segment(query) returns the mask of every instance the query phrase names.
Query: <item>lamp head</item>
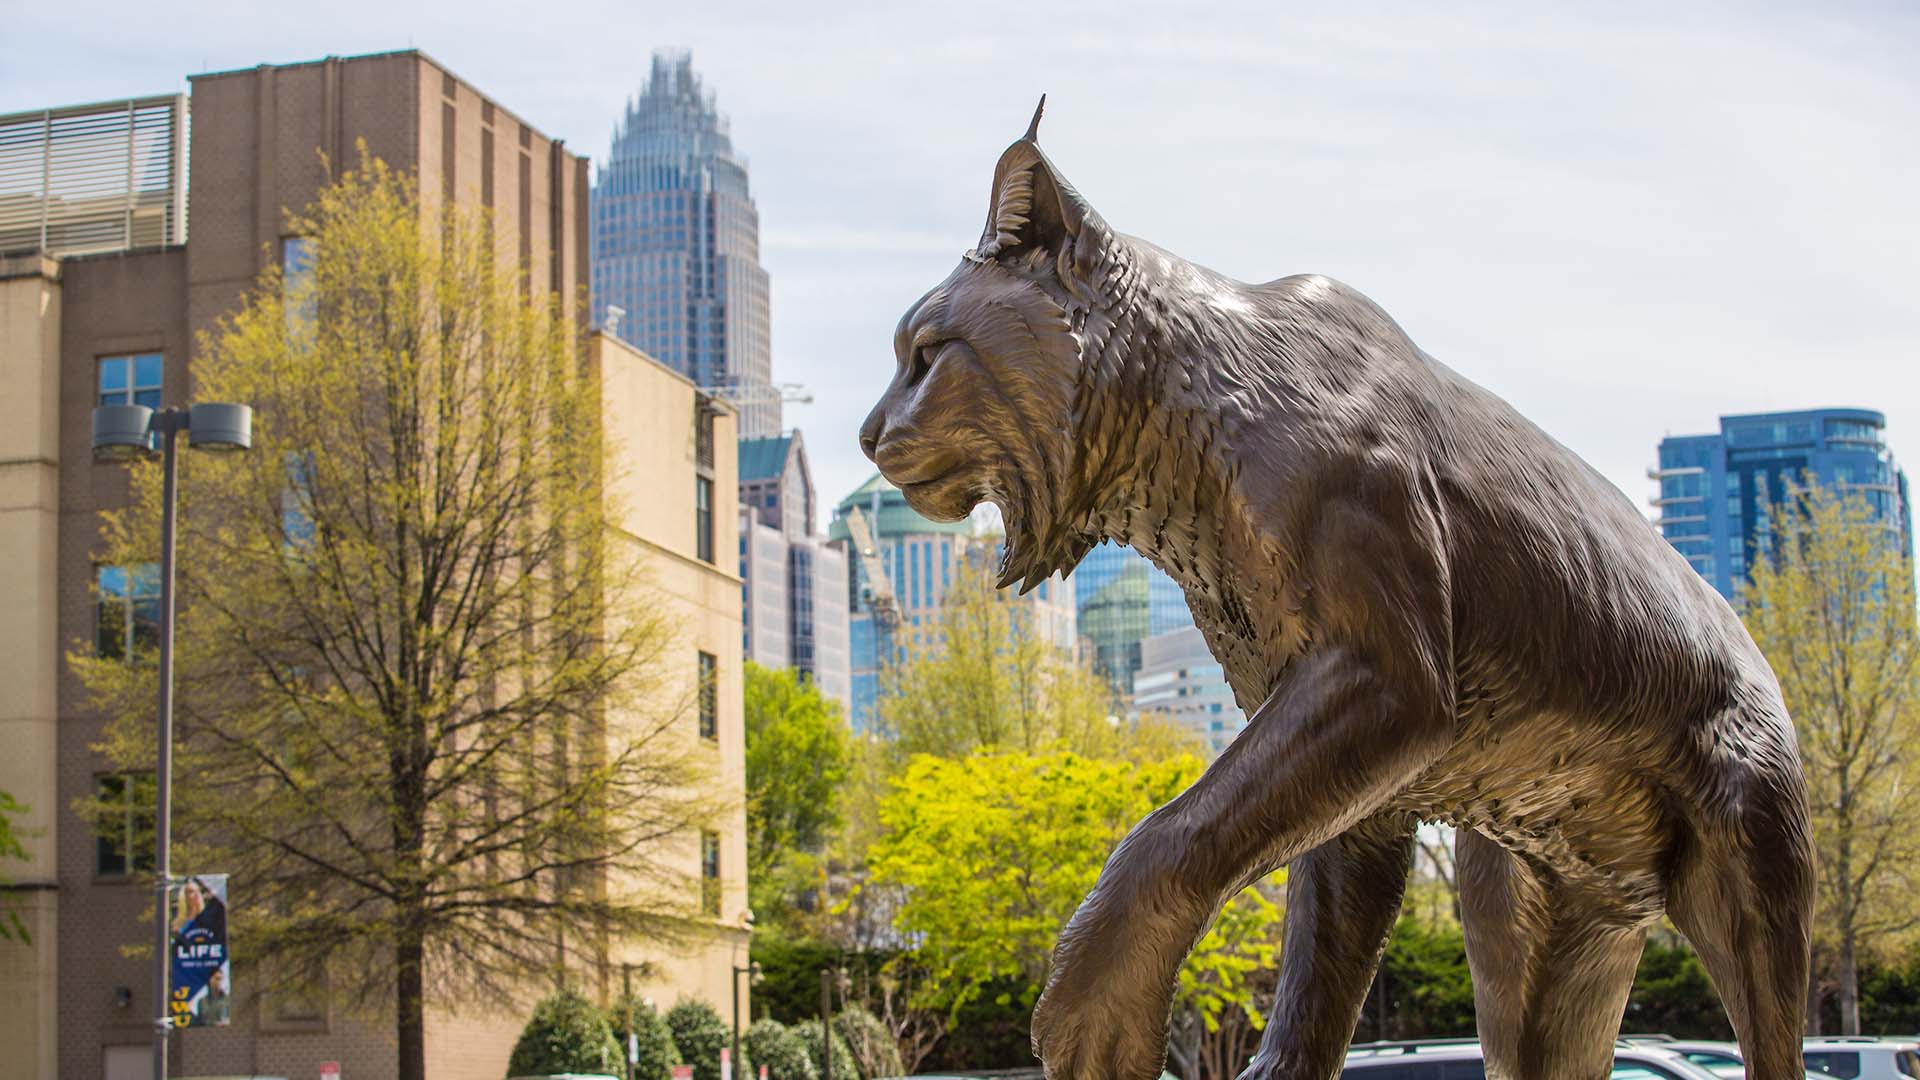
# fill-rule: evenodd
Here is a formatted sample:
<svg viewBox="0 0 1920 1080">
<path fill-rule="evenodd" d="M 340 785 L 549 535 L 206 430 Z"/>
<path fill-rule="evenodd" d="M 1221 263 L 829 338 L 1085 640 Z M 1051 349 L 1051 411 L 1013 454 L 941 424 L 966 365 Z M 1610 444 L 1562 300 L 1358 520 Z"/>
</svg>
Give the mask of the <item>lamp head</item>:
<svg viewBox="0 0 1920 1080">
<path fill-rule="evenodd" d="M 150 455 L 153 451 L 151 429 L 154 409 L 139 405 L 97 406 L 92 413 L 92 449 L 95 460 L 112 462 L 133 460 Z"/>
<path fill-rule="evenodd" d="M 252 411 L 249 405 L 224 403 L 201 403 L 190 406 L 188 422 L 189 444 L 193 449 L 220 452 L 225 452 L 249 449 L 252 444 Z"/>
</svg>

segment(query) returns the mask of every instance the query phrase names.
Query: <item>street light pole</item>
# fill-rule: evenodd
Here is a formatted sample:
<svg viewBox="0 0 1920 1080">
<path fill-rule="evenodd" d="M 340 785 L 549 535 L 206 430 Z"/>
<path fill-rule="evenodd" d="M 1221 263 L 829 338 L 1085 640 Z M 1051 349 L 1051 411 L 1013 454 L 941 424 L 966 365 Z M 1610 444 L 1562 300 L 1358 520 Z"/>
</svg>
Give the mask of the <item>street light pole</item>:
<svg viewBox="0 0 1920 1080">
<path fill-rule="evenodd" d="M 758 985 L 762 979 L 762 969 L 759 962 L 753 961 L 746 967 L 733 966 L 732 999 L 732 1062 L 736 1080 L 753 1080 L 743 1072 L 741 1053 L 741 1008 L 740 979 L 743 974 L 749 976 L 749 985 Z"/>
<path fill-rule="evenodd" d="M 634 1014 L 631 978 L 632 964 L 622 963 L 623 999 L 626 1023 L 626 1037 L 625 1044 L 622 1048 L 622 1055 L 626 1062 L 625 1080 L 635 1080 L 634 1050 L 636 1034 L 634 1028 Z"/>
<path fill-rule="evenodd" d="M 155 908 L 155 932 L 154 999 L 158 1004 L 153 1047 L 154 1077 L 158 1080 L 167 1078 L 168 1039 L 173 1026 L 170 986 L 170 820 L 173 665 L 173 646 L 175 615 L 175 567 L 178 465 L 175 439 L 186 418 L 177 410 L 165 410 L 153 418 L 163 442 L 163 497 L 161 535 L 159 657 L 157 705 Z"/>
<path fill-rule="evenodd" d="M 252 419 L 250 406 L 212 403 L 158 410 L 136 405 L 95 407 L 92 418 L 92 449 L 97 460 L 116 461 L 151 455 L 155 438 L 160 439 L 163 474 L 158 645 L 157 734 L 155 813 L 154 1003 L 153 1064 L 155 1080 L 166 1079 L 170 1032 L 176 1027 L 170 988 L 171 949 L 170 904 L 171 751 L 173 708 L 177 491 L 178 474 L 177 441 L 181 432 L 188 432 L 190 448 L 226 451 L 250 448 L 252 439 Z"/>
<path fill-rule="evenodd" d="M 823 1080 L 833 1080 L 832 1022 L 831 994 L 833 983 L 833 977 L 830 969 L 822 968 L 820 974 L 821 1001 L 822 1049 L 821 1053 Z"/>
</svg>

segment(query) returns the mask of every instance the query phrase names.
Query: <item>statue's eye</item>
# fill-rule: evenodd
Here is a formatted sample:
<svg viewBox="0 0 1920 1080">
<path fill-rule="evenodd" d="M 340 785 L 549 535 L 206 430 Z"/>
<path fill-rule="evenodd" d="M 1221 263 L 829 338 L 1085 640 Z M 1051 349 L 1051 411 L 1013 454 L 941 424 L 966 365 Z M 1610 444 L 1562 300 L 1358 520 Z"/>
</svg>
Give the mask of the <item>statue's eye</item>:
<svg viewBox="0 0 1920 1080">
<path fill-rule="evenodd" d="M 914 350 L 908 371 L 908 385 L 917 384 L 926 374 L 931 367 L 935 358 L 936 350 L 941 346 L 937 345 L 923 346 Z"/>
</svg>

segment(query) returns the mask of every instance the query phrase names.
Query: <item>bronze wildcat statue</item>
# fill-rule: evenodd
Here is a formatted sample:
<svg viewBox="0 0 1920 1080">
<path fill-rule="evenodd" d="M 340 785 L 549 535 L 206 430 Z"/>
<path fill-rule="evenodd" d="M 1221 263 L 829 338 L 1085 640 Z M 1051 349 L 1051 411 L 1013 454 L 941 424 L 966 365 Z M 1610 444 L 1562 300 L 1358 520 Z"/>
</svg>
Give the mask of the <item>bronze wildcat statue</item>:
<svg viewBox="0 0 1920 1080">
<path fill-rule="evenodd" d="M 1224 902 L 1247 884 L 1288 865 L 1284 963 L 1272 1021 L 1245 1076 L 1336 1076 L 1409 875 L 1413 830 L 1422 819 L 1455 824 L 1463 922 L 1489 1075 L 1506 1078 L 1604 1078 L 1647 927 L 1667 914 L 1701 954 L 1744 1049 L 1749 1080 L 1798 1080 L 1814 873 L 1806 794 L 1792 729 L 1770 669 L 1733 612 L 1610 483 L 1499 399 L 1427 356 L 1373 302 L 1324 276 L 1240 284 L 1110 228 L 1039 151 L 1035 124 L 998 161 L 985 233 L 956 270 L 908 310 L 896 332 L 897 373 L 860 431 L 861 446 L 919 513 L 955 521 L 985 500 L 1000 507 L 1008 533 L 1002 583 L 1033 585 L 1107 538 L 1133 546 L 1177 579 L 1250 720 L 1236 742 L 1184 793 L 1149 816 L 1119 845 L 1062 935 L 1033 1022 L 1033 1044 L 1052 1079 L 1151 1080 L 1161 1072 L 1175 971 Z"/>
</svg>

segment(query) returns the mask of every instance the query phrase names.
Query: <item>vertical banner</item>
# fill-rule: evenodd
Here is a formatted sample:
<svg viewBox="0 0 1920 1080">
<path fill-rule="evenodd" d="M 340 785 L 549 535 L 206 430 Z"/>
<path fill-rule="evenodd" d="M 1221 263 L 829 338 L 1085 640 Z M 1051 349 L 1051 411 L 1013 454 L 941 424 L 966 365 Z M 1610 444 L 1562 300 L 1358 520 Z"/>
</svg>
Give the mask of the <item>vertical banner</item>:
<svg viewBox="0 0 1920 1080">
<path fill-rule="evenodd" d="M 227 874 L 173 878 L 170 891 L 171 950 L 170 1015 L 174 1027 L 229 1025 L 232 987 L 227 931 Z"/>
</svg>

